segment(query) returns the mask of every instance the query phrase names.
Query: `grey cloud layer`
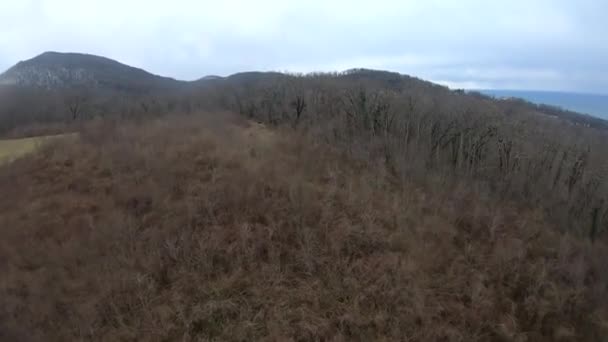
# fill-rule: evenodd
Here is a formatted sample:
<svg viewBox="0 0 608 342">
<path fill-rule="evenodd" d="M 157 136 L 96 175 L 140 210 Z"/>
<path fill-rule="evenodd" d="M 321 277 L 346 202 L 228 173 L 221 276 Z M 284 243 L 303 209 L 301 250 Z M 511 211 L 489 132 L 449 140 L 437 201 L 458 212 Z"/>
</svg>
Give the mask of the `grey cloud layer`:
<svg viewBox="0 0 608 342">
<path fill-rule="evenodd" d="M 246 70 L 286 70 L 301 71 L 338 70 L 354 67 L 367 67 L 395 70 L 459 87 L 512 88 L 608 92 L 608 26 L 602 16 L 608 13 L 608 2 L 601 0 L 542 0 L 532 1 L 516 0 L 500 2 L 475 0 L 383 1 L 326 1 L 318 0 L 295 2 L 272 0 L 244 1 L 202 1 L 188 0 L 160 1 L 126 1 L 26 0 L 19 2 L 1 1 L 0 9 L 0 69 L 5 69 L 19 60 L 29 58 L 45 50 L 72 51 L 100 54 L 165 75 L 183 79 L 193 79 L 208 74 L 226 74 Z"/>
</svg>

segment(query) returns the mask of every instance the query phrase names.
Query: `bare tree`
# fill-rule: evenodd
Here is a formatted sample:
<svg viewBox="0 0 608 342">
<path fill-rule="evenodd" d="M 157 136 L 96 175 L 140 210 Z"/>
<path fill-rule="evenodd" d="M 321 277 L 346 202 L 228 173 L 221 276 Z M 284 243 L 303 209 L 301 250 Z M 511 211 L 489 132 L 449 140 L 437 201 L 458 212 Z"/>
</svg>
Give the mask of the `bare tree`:
<svg viewBox="0 0 608 342">
<path fill-rule="evenodd" d="M 69 92 L 65 99 L 65 103 L 69 112 L 71 121 L 75 121 L 83 118 L 83 114 L 84 108 L 87 103 L 88 99 L 86 92 L 74 90 L 74 91 Z"/>
</svg>

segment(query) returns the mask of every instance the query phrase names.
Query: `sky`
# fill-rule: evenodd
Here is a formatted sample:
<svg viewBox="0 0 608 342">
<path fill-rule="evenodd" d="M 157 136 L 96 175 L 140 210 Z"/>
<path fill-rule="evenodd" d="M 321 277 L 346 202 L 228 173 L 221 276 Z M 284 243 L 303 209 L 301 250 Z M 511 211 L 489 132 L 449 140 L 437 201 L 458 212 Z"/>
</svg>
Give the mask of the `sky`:
<svg viewBox="0 0 608 342">
<path fill-rule="evenodd" d="M 323 71 L 338 71 L 359 67 L 396 71 L 457 88 L 476 89 L 519 89 L 608 93 L 608 0 L 403 0 L 399 1 L 315 0 L 302 1 L 272 0 L 241 1 L 237 0 L 173 0 L 169 1 L 141 0 L 0 0 L 0 73 L 19 61 L 31 58 L 45 51 L 78 52 L 100 55 L 165 76 L 191 81 L 206 75 L 227 75 L 241 71 L 262 70 L 302 72 Z"/>
</svg>

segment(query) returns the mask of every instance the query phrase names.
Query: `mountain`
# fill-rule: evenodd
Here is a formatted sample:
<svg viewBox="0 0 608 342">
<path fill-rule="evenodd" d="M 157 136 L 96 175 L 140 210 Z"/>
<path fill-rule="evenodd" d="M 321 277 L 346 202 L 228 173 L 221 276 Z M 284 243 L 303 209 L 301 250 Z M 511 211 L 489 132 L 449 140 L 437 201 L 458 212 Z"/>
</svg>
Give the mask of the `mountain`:
<svg viewBox="0 0 608 342">
<path fill-rule="evenodd" d="M 520 93 L 465 92 L 461 90 L 455 90 L 413 77 L 393 72 L 367 69 L 352 69 L 341 72 L 298 75 L 284 73 L 251 71 L 238 73 L 225 77 L 210 75 L 191 82 L 182 81 L 156 75 L 141 69 L 129 66 L 108 58 L 88 54 L 72 53 L 46 52 L 36 57 L 18 63 L 0 76 L 0 131 L 43 119 L 49 122 L 65 119 L 66 103 L 73 103 L 75 98 L 86 99 L 88 116 L 103 115 L 133 115 L 137 108 L 142 108 L 145 114 L 200 110 L 204 104 L 210 107 L 205 110 L 229 109 L 252 114 L 263 109 L 267 112 L 272 99 L 290 89 L 300 92 L 300 96 L 324 84 L 338 93 L 342 93 L 347 89 L 363 87 L 384 94 L 392 93 L 413 107 L 417 102 L 434 103 L 435 107 L 453 108 L 456 103 L 469 103 L 469 108 L 478 108 L 482 112 L 522 113 L 552 117 L 579 125 L 608 129 L 608 121 L 552 106 L 539 105 L 532 102 L 553 104 L 565 108 L 573 108 L 560 103 Z M 587 98 L 578 99 L 579 106 L 574 109 L 602 116 L 599 112 L 583 109 Z M 512 96 L 530 99 L 532 103 L 517 99 Z M 223 98 L 213 105 L 216 95 Z M 551 98 L 567 98 L 562 95 L 555 95 Z M 327 100 L 331 105 L 337 99 Z M 590 99 L 588 104 L 597 103 Z"/>
<path fill-rule="evenodd" d="M 144 70 L 132 67 L 107 58 L 87 54 L 71 53 L 46 52 L 36 57 L 19 63 L 0 75 L 0 85 L 13 85 L 51 89 L 78 88 L 89 88 L 99 90 L 117 91 L 131 93 L 144 93 L 156 90 L 162 90 L 175 88 L 186 83 L 172 79 L 152 74 Z"/>
<path fill-rule="evenodd" d="M 481 93 L 498 98 L 520 98 L 538 104 L 544 104 L 554 106 L 573 111 L 592 115 L 604 119 L 608 119 L 608 95 L 562 92 L 538 91 L 512 90 L 480 90 Z"/>
</svg>

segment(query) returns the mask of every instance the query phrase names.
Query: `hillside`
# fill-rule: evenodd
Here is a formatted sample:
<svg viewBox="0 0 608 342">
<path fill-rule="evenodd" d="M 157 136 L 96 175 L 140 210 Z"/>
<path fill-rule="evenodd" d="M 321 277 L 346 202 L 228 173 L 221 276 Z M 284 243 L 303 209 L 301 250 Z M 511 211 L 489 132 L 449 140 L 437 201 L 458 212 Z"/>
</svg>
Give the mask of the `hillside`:
<svg viewBox="0 0 608 342">
<path fill-rule="evenodd" d="M 169 341 L 227 340 L 369 341 L 374 340 L 449 341 L 599 341 L 608 336 L 606 246 L 559 233 L 537 210 L 492 197 L 467 185 L 429 186 L 412 180 L 398 180 L 375 159 L 352 159 L 334 147 L 286 129 L 273 130 L 225 114 L 185 118 L 178 117 L 142 124 L 93 123 L 82 130 L 79 143 L 61 142 L 0 169 L 0 240 L 0 339 L 13 341 L 124 340 Z"/>
<path fill-rule="evenodd" d="M 301 89 L 316 86 L 317 81 L 331 79 L 331 82 L 339 82 L 346 86 L 362 85 L 399 94 L 404 97 L 429 98 L 440 104 L 452 101 L 453 93 L 461 97 L 459 101 L 474 102 L 479 110 L 526 113 L 526 115 L 547 115 L 579 125 L 608 129 L 608 121 L 549 106 L 542 106 L 522 101 L 502 101 L 487 97 L 480 100 L 481 94 L 449 89 L 417 78 L 392 72 L 366 69 L 352 69 L 337 73 L 320 73 L 304 75 L 296 75 L 273 72 L 243 72 L 225 77 L 207 76 L 191 82 L 178 81 L 170 78 L 158 76 L 141 69 L 135 68 L 104 57 L 75 53 L 46 52 L 29 60 L 20 62 L 0 75 L 0 132 L 29 123 L 66 121 L 66 113 L 76 97 L 89 105 L 84 116 L 90 117 L 128 112 L 133 116 L 136 110 L 131 107 L 143 107 L 143 112 L 156 114 L 174 111 L 193 110 L 193 102 L 199 110 L 205 103 L 205 109 L 226 109 L 226 99 L 217 100 L 218 93 L 222 93 L 225 98 L 244 88 L 251 92 L 259 92 L 282 86 L 298 84 Z M 216 93 L 210 100 L 208 92 Z"/>
<path fill-rule="evenodd" d="M 37 87 L 51 90 L 66 88 L 75 88 L 82 87 L 94 89 L 98 91 L 114 91 L 130 93 L 145 93 L 154 90 L 170 89 L 179 86 L 181 82 L 168 78 L 157 76 L 140 69 L 128 66 L 107 58 L 92 55 L 73 53 L 46 52 L 29 60 L 20 62 L 0 75 L 0 85 L 17 85 L 23 87 Z"/>
<path fill-rule="evenodd" d="M 453 90 L 409 76 L 383 71 L 356 69 L 343 72 L 300 75 L 269 72 L 245 72 L 226 77 L 208 77 L 165 90 L 125 92 L 116 87 L 104 90 L 89 82 L 81 87 L 0 85 L 0 133 L 15 139 L 5 141 L 9 158 L 0 171 L 0 340 L 49 341 L 216 341 L 271 340 L 326 341 L 606 341 L 608 337 L 608 171 L 606 121 L 516 99 L 498 100 L 482 94 Z M 71 132 L 70 139 L 45 140 L 44 146 L 31 146 L 45 135 Z M 98 69 L 103 62 L 119 69 L 115 62 L 91 59 Z M 156 76 L 127 69 L 142 79 Z"/>
<path fill-rule="evenodd" d="M 117 121 L 142 121 L 171 115 L 227 112 L 239 114 L 247 119 L 281 127 L 286 126 L 309 132 L 361 156 L 380 151 L 394 172 L 410 177 L 426 175 L 429 167 L 457 178 L 465 177 L 484 182 L 503 196 L 524 198 L 529 205 L 542 206 L 562 229 L 596 237 L 599 232 L 597 226 L 607 221 L 597 221 L 596 215 L 608 213 L 608 165 L 603 148 L 608 142 L 608 121 L 547 106 L 541 106 L 517 99 L 499 100 L 481 94 L 454 90 L 399 73 L 355 68 L 344 72 L 299 75 L 270 72 L 246 72 L 224 77 L 210 77 L 164 89 L 151 87 L 158 83 L 173 84 L 178 81 L 164 79 L 101 57 L 48 53 L 13 68 L 8 74 L 32 65 L 50 70 L 60 65 L 71 73 L 81 68 L 98 80 L 108 79 L 107 84 L 129 78 L 122 87 L 34 87 L 0 86 L 0 132 L 14 137 L 75 131 L 82 124 L 92 120 Z M 131 86 L 137 87 L 135 92 L 121 91 Z M 147 88 L 138 87 L 142 81 Z"/>
</svg>

